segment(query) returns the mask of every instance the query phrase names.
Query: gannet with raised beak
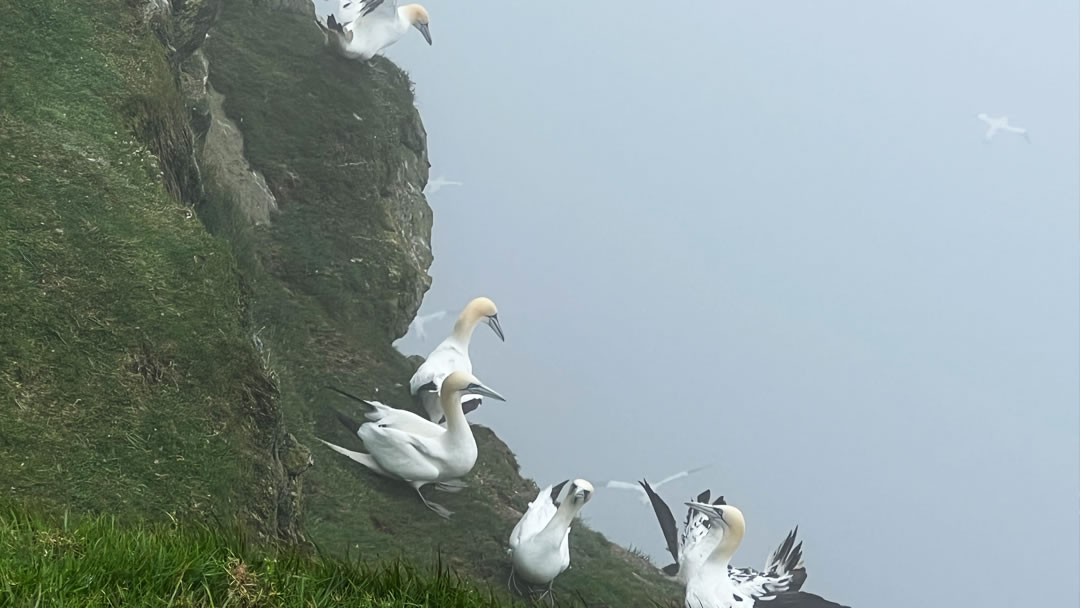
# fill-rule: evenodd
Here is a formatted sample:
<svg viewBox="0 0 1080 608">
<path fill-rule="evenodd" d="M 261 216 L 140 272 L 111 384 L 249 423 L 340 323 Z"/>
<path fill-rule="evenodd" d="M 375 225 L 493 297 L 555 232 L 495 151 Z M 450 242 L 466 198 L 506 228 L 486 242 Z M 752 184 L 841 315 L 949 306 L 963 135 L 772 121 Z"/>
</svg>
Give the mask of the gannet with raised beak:
<svg viewBox="0 0 1080 608">
<path fill-rule="evenodd" d="M 454 326 L 452 333 L 435 348 L 410 379 L 410 393 L 419 397 L 430 420 L 438 423 L 444 418 L 438 395 L 443 380 L 452 372 L 458 370 L 472 372 L 472 365 L 469 355 L 469 346 L 473 332 L 480 323 L 487 324 L 501 340 L 505 339 L 498 317 L 498 311 L 494 302 L 487 297 L 477 297 L 469 302 L 461 312 Z M 482 401 L 479 395 L 466 394 L 463 398 L 463 410 L 466 414 L 478 407 Z"/>
<path fill-rule="evenodd" d="M 643 504 L 648 505 L 650 501 L 648 494 L 639 483 L 632 483 L 615 480 L 609 480 L 603 486 L 610 489 L 620 489 L 633 491 L 637 493 L 639 499 Z M 686 477 L 707 467 L 702 466 L 672 474 L 653 485 L 653 489 L 657 489 L 674 480 Z"/>
<path fill-rule="evenodd" d="M 991 117 L 984 113 L 979 113 L 978 118 L 987 124 L 988 128 L 984 137 L 985 141 L 990 141 L 998 131 L 1005 131 L 1021 135 L 1030 143 L 1030 139 L 1026 129 L 1011 125 L 1007 116 L 995 117 Z"/>
<path fill-rule="evenodd" d="M 378 403 L 359 399 L 342 391 L 338 392 L 365 404 L 370 409 L 365 414 L 366 422 L 360 424 L 338 412 L 338 418 L 361 439 L 368 453 L 352 451 L 320 439 L 327 446 L 381 475 L 410 483 L 426 506 L 442 517 L 449 518 L 452 512 L 440 505 L 428 501 L 421 492 L 421 486 L 435 483 L 437 489 L 454 493 L 465 487 L 459 479 L 471 471 L 477 459 L 477 447 L 470 427 L 461 408 L 461 396 L 466 393 L 482 395 L 505 402 L 505 398 L 480 382 L 470 372 L 456 371 L 446 376 L 441 397 L 447 423 L 444 427 L 415 414 Z"/>
<path fill-rule="evenodd" d="M 706 537 L 710 527 L 707 517 L 701 512 L 689 509 L 681 532 L 676 530 L 675 520 L 669 507 L 646 481 L 641 481 L 641 486 L 651 501 L 665 538 L 668 550 L 676 562 L 661 569 L 666 575 L 675 577 L 685 585 L 710 554 L 719 537 Z M 747 568 L 734 568 L 729 566 L 731 577 L 743 595 L 753 597 L 784 591 L 798 591 L 805 582 L 806 574 L 802 559 L 801 543 L 795 544 L 797 532 L 796 527 L 769 558 L 763 571 Z M 709 503 L 710 493 L 707 489 L 696 497 L 697 503 Z M 724 497 L 719 495 L 712 505 L 725 505 Z"/>
<path fill-rule="evenodd" d="M 740 544 L 745 532 L 745 520 L 740 510 L 730 505 L 709 504 L 705 502 L 692 501 L 685 503 L 691 510 L 703 514 L 708 523 L 703 542 L 711 548 L 705 560 L 691 572 L 686 581 L 685 608 L 848 608 L 816 595 L 798 590 L 767 591 L 758 595 L 746 589 L 746 585 L 739 582 L 733 574 L 736 570 L 730 568 L 730 560 Z"/>
<path fill-rule="evenodd" d="M 394 0 L 312 0 L 315 8 L 316 22 L 323 31 L 328 43 L 339 53 L 350 59 L 369 60 L 383 49 L 395 43 L 412 27 L 418 29 L 428 44 L 432 44 L 429 28 L 429 15 L 426 9 L 418 4 L 406 4 L 401 6 Z"/>
<path fill-rule="evenodd" d="M 564 500 L 556 506 L 555 501 L 565 482 L 542 489 L 512 530 L 509 540 L 512 568 L 508 586 L 516 583 L 515 578 L 519 577 L 530 584 L 547 585 L 547 589 L 540 598 L 550 594 L 554 579 L 570 566 L 569 537 L 571 525 L 575 517 L 589 500 L 594 492 L 593 486 L 587 480 L 575 479 L 571 484 Z"/>
</svg>

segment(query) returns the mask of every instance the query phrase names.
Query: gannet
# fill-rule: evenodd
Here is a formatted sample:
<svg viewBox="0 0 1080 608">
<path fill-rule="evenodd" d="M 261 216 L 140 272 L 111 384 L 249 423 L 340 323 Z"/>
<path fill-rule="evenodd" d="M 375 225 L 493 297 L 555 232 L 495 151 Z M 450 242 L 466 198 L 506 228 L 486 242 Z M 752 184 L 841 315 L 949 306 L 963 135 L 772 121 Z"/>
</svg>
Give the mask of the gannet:
<svg viewBox="0 0 1080 608">
<path fill-rule="evenodd" d="M 990 141 L 998 131 L 1005 131 L 1022 135 L 1030 144 L 1030 139 L 1026 129 L 1014 126 L 1009 124 L 1009 120 L 1007 116 L 995 117 L 991 117 L 984 113 L 980 113 L 977 117 L 988 125 L 988 129 L 985 134 L 985 141 Z"/>
<path fill-rule="evenodd" d="M 577 514 L 589 500 L 595 489 L 587 480 L 575 479 L 570 486 L 565 499 L 557 506 L 555 501 L 565 482 L 542 489 L 513 529 L 509 538 L 512 567 L 508 587 L 512 584 L 516 587 L 515 577 L 520 576 L 524 581 L 537 585 L 547 585 L 547 590 L 541 595 L 540 600 L 551 593 L 551 587 L 555 578 L 570 566 L 570 557 L 568 540 L 572 522 Z"/>
<path fill-rule="evenodd" d="M 418 4 L 406 4 L 399 7 L 396 0 L 312 0 L 315 8 L 316 22 L 322 30 L 327 41 L 337 52 L 350 59 L 369 60 L 380 51 L 396 42 L 412 27 L 418 29 L 428 44 L 432 44 L 429 28 L 429 15 L 426 9 Z"/>
<path fill-rule="evenodd" d="M 416 316 L 409 326 L 408 330 L 414 332 L 420 340 L 426 340 L 426 333 L 424 328 L 425 324 L 431 321 L 441 319 L 446 315 L 446 311 L 440 311 L 426 315 L 420 315 Z"/>
<path fill-rule="evenodd" d="M 710 526 L 707 518 L 702 512 L 689 509 L 681 532 L 677 532 L 674 518 L 668 506 L 645 480 L 640 485 L 648 495 L 664 534 L 668 550 L 676 562 L 661 569 L 666 575 L 675 577 L 685 585 L 706 560 L 719 538 L 706 536 Z M 731 578 L 736 581 L 739 588 L 748 597 L 783 591 L 798 591 L 806 580 L 806 574 L 802 559 L 802 546 L 795 544 L 797 526 L 767 560 L 764 571 L 758 571 L 751 568 L 734 568 L 729 566 Z M 706 490 L 696 497 L 697 503 L 709 503 L 710 491 Z M 712 505 L 725 505 L 724 497 L 719 495 Z"/>
<path fill-rule="evenodd" d="M 473 332 L 477 325 L 482 322 L 488 325 L 502 341 L 506 341 L 498 317 L 498 311 L 493 301 L 485 297 L 479 297 L 470 301 L 461 312 L 454 326 L 452 333 L 435 348 L 410 379 L 410 393 L 418 396 L 430 420 L 440 423 L 443 415 L 438 396 L 439 388 L 444 378 L 454 370 L 473 371 L 468 351 Z M 464 395 L 463 411 L 467 414 L 478 407 L 482 401 L 477 395 Z"/>
<path fill-rule="evenodd" d="M 733 506 L 724 504 L 709 504 L 703 501 L 690 501 L 685 504 L 693 511 L 705 516 L 707 527 L 702 543 L 710 548 L 708 555 L 686 578 L 685 607 L 693 608 L 848 608 L 816 595 L 798 590 L 771 588 L 769 581 L 763 581 L 761 585 L 752 585 L 736 576 L 737 571 L 730 568 L 730 559 L 740 544 L 745 531 L 745 520 L 740 510 Z"/>
<path fill-rule="evenodd" d="M 355 452 L 320 439 L 327 446 L 381 475 L 407 482 L 414 488 L 426 506 L 442 517 L 449 518 L 452 512 L 442 506 L 428 501 L 421 492 L 421 486 L 434 483 L 437 489 L 450 492 L 458 491 L 466 486 L 458 479 L 471 472 L 477 457 L 477 447 L 470 427 L 461 408 L 461 396 L 465 393 L 483 395 L 505 402 L 505 398 L 480 382 L 469 372 L 455 371 L 445 378 L 441 395 L 447 423 L 445 428 L 410 412 L 390 407 L 378 402 L 362 400 L 342 391 L 337 392 L 366 404 L 369 409 L 365 414 L 366 422 L 359 423 L 338 412 L 338 419 L 361 438 L 368 453 Z"/>
<path fill-rule="evenodd" d="M 460 182 L 448 180 L 440 176 L 430 180 L 426 185 L 424 189 L 425 195 L 429 195 L 434 194 L 444 187 L 447 186 L 459 186 L 464 185 Z"/>
<path fill-rule="evenodd" d="M 639 483 L 632 483 L 615 480 L 605 482 L 604 487 L 608 488 L 628 490 L 636 492 L 642 504 L 648 505 L 650 502 L 648 494 Z M 665 484 L 680 478 L 686 477 L 707 467 L 707 465 L 673 474 L 656 483 L 652 488 L 657 489 Z"/>
</svg>

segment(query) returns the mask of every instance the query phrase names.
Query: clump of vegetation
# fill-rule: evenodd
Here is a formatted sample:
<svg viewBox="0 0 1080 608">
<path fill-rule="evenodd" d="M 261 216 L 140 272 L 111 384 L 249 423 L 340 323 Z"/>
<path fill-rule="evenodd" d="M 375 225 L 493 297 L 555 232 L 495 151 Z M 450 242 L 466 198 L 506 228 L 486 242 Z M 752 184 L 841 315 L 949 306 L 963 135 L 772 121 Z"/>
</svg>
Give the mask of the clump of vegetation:
<svg viewBox="0 0 1080 608">
<path fill-rule="evenodd" d="M 358 608 L 437 606 L 441 608 L 494 608 L 511 604 L 498 602 L 490 592 L 479 589 L 439 566 L 426 572 L 395 561 L 376 566 L 323 556 L 313 556 L 287 551 L 267 552 L 247 543 L 241 531 L 225 532 L 197 524 L 122 525 L 114 517 L 100 516 L 75 523 L 65 518 L 61 521 L 47 521 L 10 512 L 0 515 L 0 606 L 48 606 L 52 608 L 130 607 L 312 608 L 348 606 Z"/>
</svg>

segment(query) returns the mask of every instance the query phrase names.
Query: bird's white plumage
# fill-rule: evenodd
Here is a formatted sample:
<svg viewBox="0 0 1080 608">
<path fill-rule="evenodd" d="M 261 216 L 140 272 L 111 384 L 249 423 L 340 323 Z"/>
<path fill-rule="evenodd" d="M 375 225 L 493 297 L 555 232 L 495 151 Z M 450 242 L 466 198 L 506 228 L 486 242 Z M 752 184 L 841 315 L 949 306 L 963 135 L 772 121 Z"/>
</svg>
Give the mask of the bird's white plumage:
<svg viewBox="0 0 1080 608">
<path fill-rule="evenodd" d="M 1010 124 L 1008 116 L 992 117 L 984 113 L 979 113 L 978 118 L 988 125 L 987 131 L 985 132 L 984 139 L 989 142 L 999 131 L 1003 131 L 1021 135 L 1030 143 L 1030 138 L 1026 129 Z"/>
<path fill-rule="evenodd" d="M 441 343 L 432 351 L 410 379 L 410 394 L 419 395 L 422 404 L 430 420 L 439 421 L 444 415 L 440 404 L 438 391 L 446 377 L 451 373 L 458 370 L 472 372 L 472 364 L 468 352 L 468 343 L 462 343 L 452 335 Z M 437 390 L 422 390 L 420 388 L 433 383 Z M 467 396 L 462 398 L 468 400 Z"/>
<path fill-rule="evenodd" d="M 674 520 L 666 503 L 653 490 L 652 495 L 653 505 L 668 543 L 668 547 L 676 561 L 674 573 L 678 580 L 685 585 L 700 574 L 701 569 L 723 538 L 723 534 L 716 534 L 707 514 L 700 509 L 689 509 L 680 530 L 673 529 Z M 801 543 L 796 544 L 797 527 L 770 556 L 763 571 L 758 571 L 751 568 L 735 568 L 728 566 L 731 584 L 737 595 L 746 598 L 760 597 L 772 593 L 799 590 L 805 579 L 805 569 L 803 565 Z M 698 504 L 709 505 L 710 492 L 706 490 L 697 496 L 694 502 Z M 721 495 L 709 506 L 722 507 L 726 503 Z M 670 565 L 664 572 L 672 574 Z M 643 491 L 648 482 L 642 482 Z"/>
<path fill-rule="evenodd" d="M 446 430 L 446 428 L 412 412 L 386 405 L 377 401 L 368 401 L 363 401 L 370 406 L 371 410 L 364 413 L 365 419 L 370 422 L 383 426 L 421 436 L 437 437 L 442 435 Z"/>
<path fill-rule="evenodd" d="M 552 490 L 555 485 L 549 485 L 541 490 L 534 501 L 530 502 L 526 511 L 512 530 L 509 540 L 509 546 L 511 551 L 517 548 L 521 542 L 522 538 L 531 538 L 542 530 L 555 514 L 557 509 L 551 497 Z"/>
<path fill-rule="evenodd" d="M 450 373 L 461 370 L 471 373 L 473 368 L 469 352 L 471 339 L 477 325 L 487 323 L 499 337 L 503 337 L 502 330 L 497 320 L 497 310 L 489 298 L 474 298 L 464 307 L 457 320 L 451 333 L 432 350 L 410 379 L 410 393 L 418 397 L 430 420 L 438 422 L 444 417 L 439 395 L 443 382 Z M 465 394 L 461 397 L 463 402 L 472 402 L 472 406 L 478 406 L 481 400 L 479 395 Z"/>
<path fill-rule="evenodd" d="M 430 44 L 430 35 L 427 28 L 426 11 L 416 5 L 399 6 L 397 0 L 312 0 L 316 15 L 316 21 L 327 37 L 327 42 L 340 54 L 351 59 L 368 60 L 385 48 L 395 43 L 412 27 L 418 27 Z M 417 8 L 425 17 L 423 22 L 416 22 Z"/>
<path fill-rule="evenodd" d="M 757 572 L 750 569 L 735 569 L 730 566 L 730 559 L 740 545 L 745 529 L 745 523 L 741 512 L 732 506 L 703 503 L 693 501 L 685 504 L 706 517 L 708 524 L 702 545 L 710 547 L 707 556 L 686 579 L 685 606 L 697 608 L 765 608 L 776 605 L 811 608 L 846 608 L 818 596 L 800 591 L 805 575 L 801 560 L 801 547 L 793 545 L 795 532 L 791 532 L 783 545 L 767 560 L 765 572 Z"/>
<path fill-rule="evenodd" d="M 459 479 L 471 471 L 477 458 L 477 447 L 471 429 L 461 409 L 460 396 L 467 389 L 501 400 L 501 396 L 479 383 L 471 373 L 458 371 L 445 378 L 447 389 L 442 398 L 448 424 L 444 427 L 404 410 L 398 410 L 375 401 L 364 401 L 371 409 L 365 413 L 366 422 L 360 425 L 356 432 L 368 453 L 355 452 L 319 439 L 332 449 L 367 467 L 378 474 L 408 482 L 419 492 L 422 486 L 432 483 L 441 484 Z M 447 518 L 451 513 L 441 506 L 431 503 L 420 493 L 421 500 L 439 514 Z"/>
<path fill-rule="evenodd" d="M 556 486 L 549 486 L 541 490 L 512 531 L 509 542 L 513 567 L 513 575 L 533 584 L 548 584 L 549 588 L 554 579 L 570 566 L 569 535 L 573 519 L 590 498 L 594 490 L 590 483 L 580 478 L 572 482 L 561 504 L 555 506 L 551 495 Z"/>
<path fill-rule="evenodd" d="M 640 501 L 646 505 L 650 502 L 647 494 L 643 487 L 639 484 L 616 480 L 610 480 L 604 483 L 605 488 L 627 490 L 637 493 Z M 655 490 L 670 482 L 678 479 L 686 477 L 707 467 L 707 465 L 675 473 L 667 477 L 652 485 Z"/>
<path fill-rule="evenodd" d="M 444 318 L 446 314 L 445 310 L 425 315 L 417 315 L 409 325 L 409 331 L 413 332 L 421 340 L 425 340 L 427 336 L 425 327 L 427 323 Z"/>
<path fill-rule="evenodd" d="M 427 195 L 431 195 L 436 193 L 444 187 L 449 186 L 459 186 L 463 185 L 461 182 L 449 180 L 441 176 L 439 176 L 428 181 L 423 192 Z"/>
</svg>

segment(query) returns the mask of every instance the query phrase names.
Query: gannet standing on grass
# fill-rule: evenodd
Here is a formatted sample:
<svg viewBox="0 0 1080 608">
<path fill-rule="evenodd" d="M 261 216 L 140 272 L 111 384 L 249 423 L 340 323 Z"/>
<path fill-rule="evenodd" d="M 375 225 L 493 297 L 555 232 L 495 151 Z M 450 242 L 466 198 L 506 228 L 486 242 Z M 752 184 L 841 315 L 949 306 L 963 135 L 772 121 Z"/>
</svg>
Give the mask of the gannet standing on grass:
<svg viewBox="0 0 1080 608">
<path fill-rule="evenodd" d="M 995 117 L 991 117 L 984 113 L 980 113 L 977 117 L 988 125 L 988 129 L 984 137 L 985 141 L 990 141 L 998 131 L 1005 131 L 1022 135 L 1027 142 L 1030 143 L 1030 138 L 1026 129 L 1011 125 L 1007 116 Z"/>
<path fill-rule="evenodd" d="M 738 571 L 730 568 L 730 560 L 740 544 L 745 532 L 745 520 L 740 510 L 730 505 L 693 501 L 685 503 L 691 510 L 703 514 L 709 524 L 702 543 L 711 548 L 707 557 L 686 579 L 685 608 L 848 608 L 815 595 L 797 590 L 766 590 L 756 593 L 734 575 Z"/>
<path fill-rule="evenodd" d="M 322 30 L 328 42 L 337 52 L 350 59 L 369 60 L 383 49 L 395 43 L 412 27 L 418 29 L 428 44 L 432 44 L 429 28 L 429 15 L 426 9 L 418 4 L 407 4 L 399 7 L 396 0 L 312 0 L 315 8 L 316 22 Z"/>
<path fill-rule="evenodd" d="M 470 301 L 461 312 L 450 335 L 445 339 L 432 351 L 410 379 L 410 394 L 419 397 L 430 420 L 438 423 L 444 418 L 439 396 L 439 389 L 444 379 L 453 371 L 460 370 L 471 372 L 472 366 L 468 351 L 472 335 L 476 327 L 481 323 L 487 324 L 501 340 L 506 341 L 498 317 L 498 311 L 493 301 L 485 297 L 479 297 Z M 482 401 L 479 395 L 466 394 L 463 398 L 463 410 L 466 414 L 478 407 Z"/>
<path fill-rule="evenodd" d="M 449 518 L 452 512 L 440 505 L 428 501 L 421 492 L 421 486 L 434 483 L 437 489 L 450 492 L 460 491 L 466 485 L 458 479 L 471 472 L 477 457 L 477 448 L 473 434 L 461 408 L 461 396 L 465 393 L 483 395 L 505 402 L 501 395 L 484 385 L 469 372 L 455 371 L 444 379 L 441 398 L 447 424 L 445 428 L 408 411 L 393 408 L 377 402 L 358 399 L 342 391 L 338 392 L 365 404 L 370 410 L 364 414 L 368 422 L 358 423 L 338 412 L 338 419 L 360 437 L 369 453 L 356 452 L 319 439 L 330 448 L 365 466 L 378 474 L 407 482 L 414 488 L 426 506 L 442 517 Z"/>
<path fill-rule="evenodd" d="M 650 501 L 648 494 L 639 483 L 632 483 L 615 480 L 609 480 L 603 486 L 610 489 L 620 489 L 633 491 L 637 493 L 642 504 L 648 505 Z M 686 477 L 707 467 L 707 465 L 673 474 L 656 483 L 652 488 L 657 489 L 670 482 L 681 478 Z"/>
<path fill-rule="evenodd" d="M 568 540 L 572 522 L 577 514 L 589 500 L 595 489 L 587 480 L 577 479 L 571 483 L 565 499 L 557 507 L 555 501 L 565 482 L 542 489 L 512 530 L 509 540 L 512 566 L 508 587 L 512 584 L 516 587 L 515 578 L 519 576 L 526 582 L 537 585 L 547 585 L 547 589 L 539 599 L 551 594 L 553 580 L 570 566 L 570 557 Z"/>
<path fill-rule="evenodd" d="M 676 530 L 675 520 L 668 506 L 645 480 L 640 485 L 649 497 L 665 537 L 668 550 L 676 562 L 661 569 L 666 575 L 675 577 L 685 585 L 704 563 L 720 538 L 707 536 L 710 526 L 708 519 L 702 512 L 689 509 L 681 532 Z M 743 596 L 754 597 L 785 591 L 798 591 L 805 582 L 806 574 L 802 559 L 802 543 L 796 544 L 797 526 L 770 556 L 763 571 L 747 568 L 728 568 L 732 579 Z M 696 497 L 696 503 L 709 503 L 710 491 L 706 490 Z M 715 506 L 726 505 L 722 495 L 711 503 Z"/>
</svg>

